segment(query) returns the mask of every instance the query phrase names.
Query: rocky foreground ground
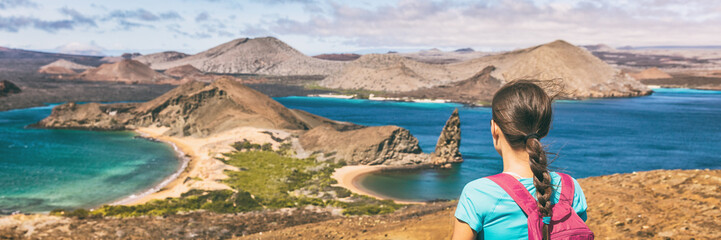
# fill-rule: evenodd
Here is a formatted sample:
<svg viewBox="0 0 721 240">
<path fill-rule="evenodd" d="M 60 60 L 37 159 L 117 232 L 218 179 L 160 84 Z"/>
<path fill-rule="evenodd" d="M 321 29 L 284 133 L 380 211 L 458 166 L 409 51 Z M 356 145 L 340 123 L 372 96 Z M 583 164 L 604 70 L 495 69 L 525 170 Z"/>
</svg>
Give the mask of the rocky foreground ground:
<svg viewBox="0 0 721 240">
<path fill-rule="evenodd" d="M 248 239 L 446 239 L 450 238 L 455 202 L 437 202 L 423 205 L 410 206 L 391 214 L 372 216 L 341 217 L 326 209 L 262 212 L 227 215 L 200 212 L 164 217 L 114 218 L 88 219 L 67 218 L 39 215 L 17 215 L 0 218 L 0 239 L 26 238 L 31 239 L 110 239 L 114 238 L 131 239 L 225 238 Z M 586 194 L 588 202 L 589 225 L 599 239 L 721 239 L 721 177 L 721 170 L 658 170 L 653 171 L 595 177 L 578 180 Z"/>
</svg>

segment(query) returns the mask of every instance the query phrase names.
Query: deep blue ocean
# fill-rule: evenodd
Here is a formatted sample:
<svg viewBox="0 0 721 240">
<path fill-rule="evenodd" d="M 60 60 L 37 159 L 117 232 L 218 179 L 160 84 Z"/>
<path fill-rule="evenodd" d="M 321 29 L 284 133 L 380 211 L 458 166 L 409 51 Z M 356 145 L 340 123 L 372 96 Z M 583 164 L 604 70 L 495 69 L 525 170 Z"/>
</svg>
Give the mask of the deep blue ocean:
<svg viewBox="0 0 721 240">
<path fill-rule="evenodd" d="M 15 211 L 30 212 L 43 212 L 58 208 L 71 209 L 82 207 L 88 208 L 115 201 L 132 194 L 136 194 L 155 186 L 179 168 L 180 162 L 172 148 L 167 144 L 134 137 L 137 135 L 129 131 L 103 132 L 72 130 L 58 130 L 26 128 L 29 124 L 37 122 L 50 114 L 52 106 L 48 106 L 0 112 L 0 215 Z"/>
<path fill-rule="evenodd" d="M 35 123 L 50 114 L 51 106 L 0 112 L 0 213 L 11 211 L 38 212 L 61 208 L 92 207 L 111 202 L 143 191 L 157 184 L 178 169 L 180 163 L 170 145 L 137 138 L 133 132 L 100 132 L 73 130 L 59 130 L 26 128 L 27 124 Z M 721 169 L 721 92 L 678 89 L 657 89 L 653 95 L 644 97 L 571 101 L 557 101 L 554 105 L 554 120 L 551 132 L 542 142 L 549 145 L 549 150 L 560 154 L 552 166 L 577 178 L 658 169 Z M 397 125 L 408 129 L 417 137 L 424 152 L 432 152 L 443 125 L 454 109 L 459 108 L 462 127 L 461 153 L 466 161 L 448 169 L 434 169 L 372 174 L 361 181 L 365 187 L 389 197 L 410 200 L 455 199 L 468 181 L 500 172 L 503 164 L 491 144 L 489 108 L 472 108 L 457 104 L 385 102 L 362 100 L 302 97 L 275 98 L 288 107 L 300 109 L 333 119 L 367 125 Z"/>
<path fill-rule="evenodd" d="M 644 97 L 584 100 L 580 101 L 557 101 L 554 105 L 554 118 L 551 133 L 541 141 L 548 145 L 549 151 L 558 153 L 558 157 L 550 166 L 556 170 L 568 173 L 577 178 L 658 169 L 721 169 L 721 92 L 683 89 L 656 89 L 653 95 Z M 365 187 L 383 195 L 397 199 L 412 200 L 456 199 L 466 183 L 478 178 L 498 173 L 502 170 L 502 160 L 493 147 L 489 129 L 491 116 L 489 108 L 471 108 L 456 104 L 381 102 L 364 100 L 297 97 L 286 97 L 276 99 L 290 108 L 296 108 L 333 119 L 367 125 L 397 125 L 407 129 L 418 138 L 424 152 L 432 152 L 442 128 L 454 109 L 458 107 L 461 120 L 462 137 L 460 150 L 465 161 L 449 169 L 438 170 L 434 169 L 372 174 L 362 179 L 360 183 Z"/>
</svg>

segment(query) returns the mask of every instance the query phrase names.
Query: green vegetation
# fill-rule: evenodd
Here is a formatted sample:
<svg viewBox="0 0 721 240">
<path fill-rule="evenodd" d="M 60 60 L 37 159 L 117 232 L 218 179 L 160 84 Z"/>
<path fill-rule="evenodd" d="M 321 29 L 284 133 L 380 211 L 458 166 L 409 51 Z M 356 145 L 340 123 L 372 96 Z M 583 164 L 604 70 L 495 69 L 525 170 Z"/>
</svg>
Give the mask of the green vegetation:
<svg viewBox="0 0 721 240">
<path fill-rule="evenodd" d="M 289 146 L 282 145 L 277 152 L 272 151 L 272 146 L 251 143 L 247 141 L 233 143 L 233 147 L 239 151 L 226 154 L 223 160 L 226 164 L 238 167 L 241 171 L 225 171 L 229 178 L 223 181 L 234 190 L 223 190 L 209 191 L 194 189 L 184 193 L 181 197 L 156 200 L 141 205 L 125 206 L 120 205 L 114 206 L 106 205 L 91 212 L 83 209 L 67 212 L 63 210 L 53 210 L 50 214 L 81 218 L 107 216 L 128 217 L 149 215 L 162 216 L 197 210 L 203 210 L 221 213 L 234 213 L 265 209 L 273 209 L 311 205 L 324 207 L 329 206 L 343 208 L 346 215 L 368 215 L 390 213 L 403 206 L 388 200 L 378 200 L 371 197 L 354 194 L 344 188 L 331 186 L 337 182 L 331 177 L 333 170 L 345 164 L 319 161 L 314 158 L 299 159 L 284 154 L 292 151 Z"/>
</svg>

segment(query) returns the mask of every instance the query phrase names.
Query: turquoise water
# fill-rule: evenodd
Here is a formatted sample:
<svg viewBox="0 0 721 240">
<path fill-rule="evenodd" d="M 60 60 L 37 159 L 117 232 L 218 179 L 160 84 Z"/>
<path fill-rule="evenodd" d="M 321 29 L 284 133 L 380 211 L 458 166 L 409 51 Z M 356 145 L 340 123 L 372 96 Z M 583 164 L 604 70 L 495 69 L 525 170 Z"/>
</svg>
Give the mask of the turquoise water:
<svg viewBox="0 0 721 240">
<path fill-rule="evenodd" d="M 138 138 L 131 132 L 95 132 L 91 131 L 36 129 L 24 127 L 42 119 L 50 114 L 51 106 L 0 112 L 0 213 L 8 213 L 13 211 L 32 212 L 41 212 L 59 208 L 93 207 L 121 199 L 129 195 L 139 193 L 156 185 L 179 168 L 180 164 L 172 147 L 166 144 Z"/>
<path fill-rule="evenodd" d="M 555 115 L 551 133 L 541 141 L 550 145 L 550 151 L 560 153 L 552 167 L 578 178 L 602 175 L 659 169 L 721 169 L 721 92 L 683 89 L 656 89 L 654 95 L 634 98 L 599 99 L 576 101 L 559 101 L 554 104 Z M 380 194 L 400 199 L 413 200 L 455 199 L 468 181 L 501 172 L 502 162 L 492 145 L 489 129 L 491 115 L 488 108 L 472 108 L 454 104 L 408 103 L 300 97 L 287 97 L 276 99 L 290 108 L 296 108 L 333 119 L 368 125 L 383 125 L 394 124 L 408 129 L 417 137 L 424 152 L 432 152 L 442 127 L 454 108 L 459 108 L 462 126 L 462 138 L 461 153 L 466 161 L 446 170 L 422 170 L 372 174 L 360 181 L 363 186 Z"/>
</svg>

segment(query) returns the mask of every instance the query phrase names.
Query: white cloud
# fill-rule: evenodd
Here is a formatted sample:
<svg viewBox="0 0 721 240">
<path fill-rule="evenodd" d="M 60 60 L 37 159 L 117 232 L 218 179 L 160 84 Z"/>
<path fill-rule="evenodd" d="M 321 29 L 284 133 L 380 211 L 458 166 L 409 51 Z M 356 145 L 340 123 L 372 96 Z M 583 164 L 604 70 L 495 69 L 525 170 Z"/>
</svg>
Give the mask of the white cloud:
<svg viewBox="0 0 721 240">
<path fill-rule="evenodd" d="M 466 3 L 447 1 L 440 2 L 403 0 L 394 5 L 383 5 L 367 8 L 331 3 L 331 14 L 317 14 L 305 22 L 280 17 L 266 28 L 279 35 L 288 34 L 316 37 L 340 37 L 346 39 L 347 44 L 369 47 L 390 46 L 422 46 L 441 47 L 490 46 L 500 48 L 524 47 L 558 39 L 564 39 L 577 44 L 604 43 L 615 45 L 658 45 L 719 44 L 718 40 L 721 35 L 721 13 L 714 11 L 721 3 L 705 1 L 650 0 L 634 1 L 582 1 L 578 2 L 560 1 L 538 4 L 532 1 L 519 1 L 503 0 Z"/>
<path fill-rule="evenodd" d="M 87 43 L 71 42 L 57 47 L 56 50 L 61 53 L 74 54 L 83 55 L 87 55 L 102 56 L 105 49 L 97 45 L 93 42 Z"/>
</svg>

